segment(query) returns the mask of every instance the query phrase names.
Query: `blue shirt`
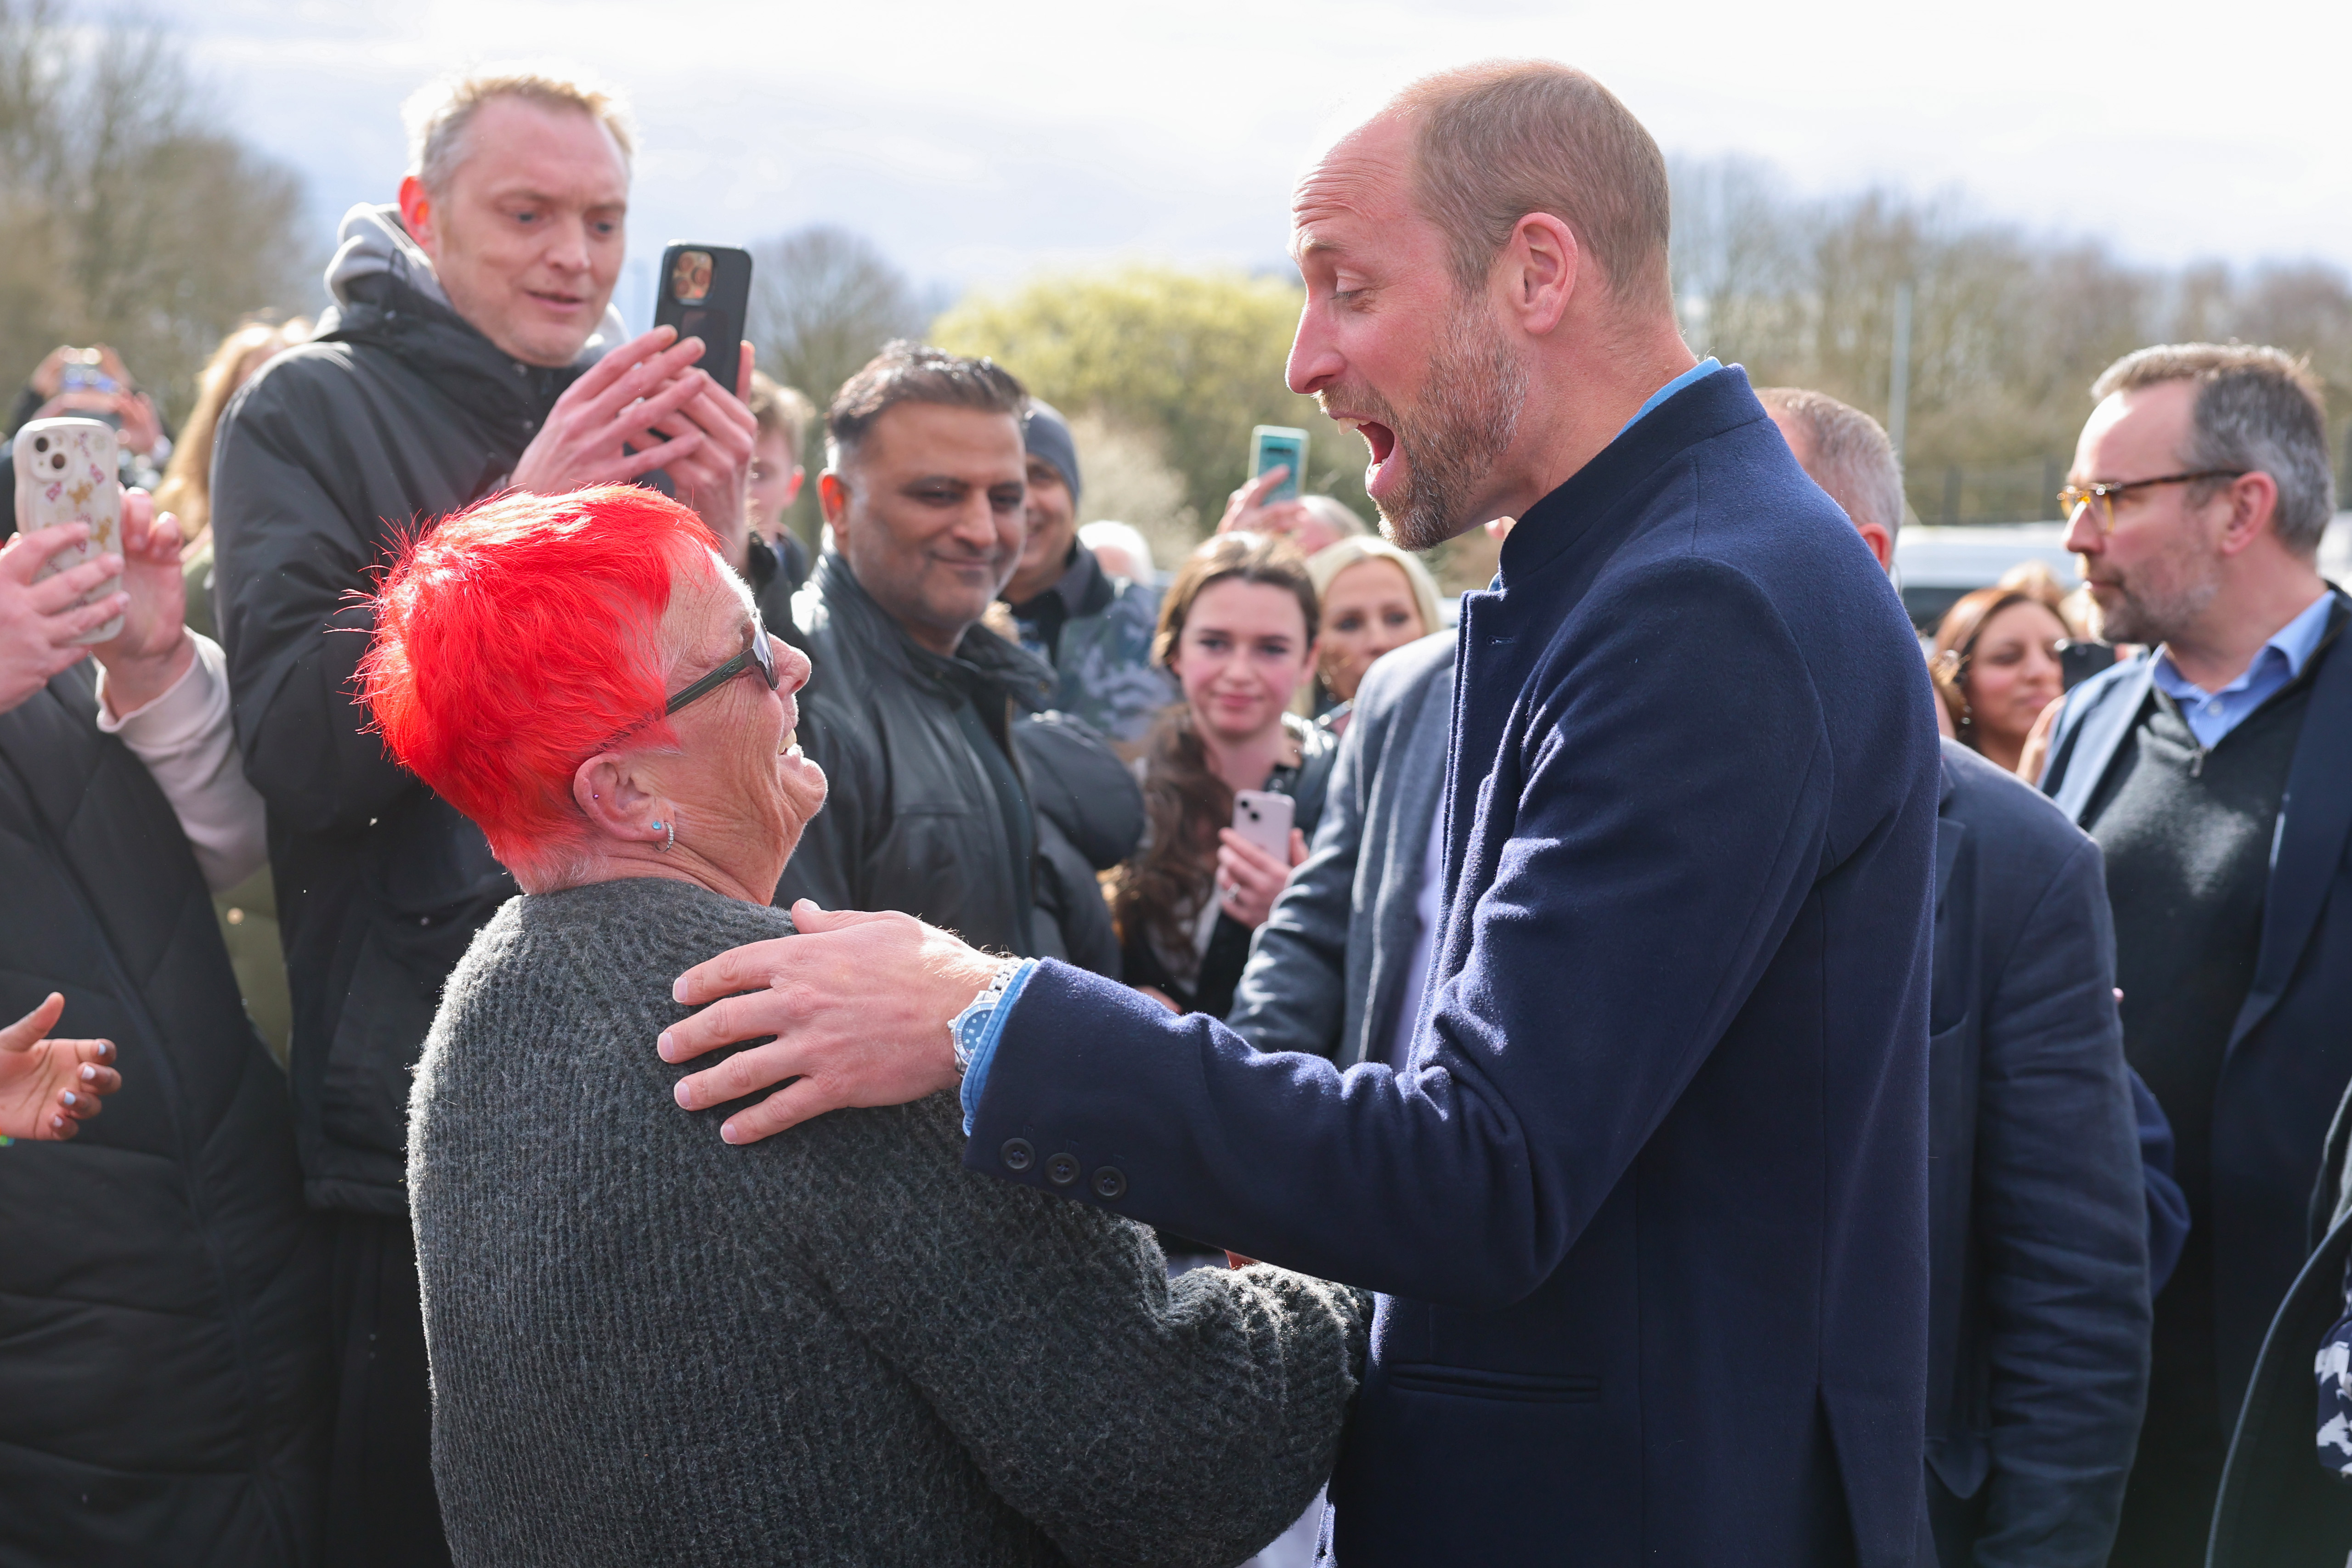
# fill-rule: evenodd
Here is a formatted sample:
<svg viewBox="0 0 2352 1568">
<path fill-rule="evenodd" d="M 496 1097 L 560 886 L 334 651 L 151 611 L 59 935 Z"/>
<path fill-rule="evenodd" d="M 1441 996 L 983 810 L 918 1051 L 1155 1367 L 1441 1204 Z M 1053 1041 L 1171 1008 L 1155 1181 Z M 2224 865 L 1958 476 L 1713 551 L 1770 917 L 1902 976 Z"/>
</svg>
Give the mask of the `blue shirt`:
<svg viewBox="0 0 2352 1568">
<path fill-rule="evenodd" d="M 2299 674 L 2326 631 L 2334 597 L 2332 591 L 2326 591 L 2267 641 L 2243 673 L 2216 692 L 2209 692 L 2190 682 L 2178 670 L 2168 650 L 2158 649 L 2151 675 L 2156 685 L 2175 700 L 2200 746 L 2209 750 L 2254 710 Z"/>
<path fill-rule="evenodd" d="M 1623 434 L 1662 403 L 1685 388 L 1722 369 L 1719 360 L 1711 355 L 1676 377 L 1653 393 L 1641 406 L 1617 434 L 1622 437 Z"/>
</svg>

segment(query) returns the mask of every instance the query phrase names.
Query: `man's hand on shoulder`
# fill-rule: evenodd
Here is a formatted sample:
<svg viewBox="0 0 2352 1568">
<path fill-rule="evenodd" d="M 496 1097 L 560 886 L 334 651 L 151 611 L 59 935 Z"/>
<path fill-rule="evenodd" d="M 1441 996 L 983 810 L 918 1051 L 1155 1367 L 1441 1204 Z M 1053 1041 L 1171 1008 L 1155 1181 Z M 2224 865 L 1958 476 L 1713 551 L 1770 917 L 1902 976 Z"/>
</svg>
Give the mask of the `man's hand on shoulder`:
<svg viewBox="0 0 2352 1568">
<path fill-rule="evenodd" d="M 720 1135 L 735 1145 L 754 1142 L 831 1110 L 910 1103 L 959 1084 L 948 1025 L 987 986 L 1000 961 L 903 913 L 827 912 L 803 899 L 791 909 L 799 935 L 738 946 L 690 969 L 675 985 L 676 1000 L 702 1009 L 664 1032 L 656 1044 L 662 1060 L 677 1064 L 740 1042 L 776 1037 L 677 1082 L 675 1097 L 688 1110 L 705 1109 L 782 1085 L 764 1100 L 729 1117 Z"/>
</svg>

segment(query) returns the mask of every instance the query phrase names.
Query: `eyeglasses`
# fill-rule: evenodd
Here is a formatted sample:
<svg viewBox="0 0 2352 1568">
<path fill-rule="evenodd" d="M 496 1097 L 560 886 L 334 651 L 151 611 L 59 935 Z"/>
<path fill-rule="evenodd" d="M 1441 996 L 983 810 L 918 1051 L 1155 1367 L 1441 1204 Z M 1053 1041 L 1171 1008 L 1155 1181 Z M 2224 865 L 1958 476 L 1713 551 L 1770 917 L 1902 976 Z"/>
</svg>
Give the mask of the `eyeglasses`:
<svg viewBox="0 0 2352 1568">
<path fill-rule="evenodd" d="M 769 637 L 756 625 L 750 629 L 750 643 L 740 653 L 667 700 L 665 717 L 674 715 L 683 707 L 717 690 L 748 668 L 755 667 L 772 692 L 779 687 L 780 679 Z"/>
<path fill-rule="evenodd" d="M 2115 528 L 2114 498 L 2143 488 L 2212 479 L 2234 479 L 2244 476 L 2247 470 L 2206 470 L 2119 483 L 2096 482 L 2085 486 L 2067 486 L 2057 494 L 2062 520 L 2071 524 L 2081 507 L 2095 501 L 2098 504 L 2098 517 L 2102 533 L 2112 534 Z"/>
</svg>

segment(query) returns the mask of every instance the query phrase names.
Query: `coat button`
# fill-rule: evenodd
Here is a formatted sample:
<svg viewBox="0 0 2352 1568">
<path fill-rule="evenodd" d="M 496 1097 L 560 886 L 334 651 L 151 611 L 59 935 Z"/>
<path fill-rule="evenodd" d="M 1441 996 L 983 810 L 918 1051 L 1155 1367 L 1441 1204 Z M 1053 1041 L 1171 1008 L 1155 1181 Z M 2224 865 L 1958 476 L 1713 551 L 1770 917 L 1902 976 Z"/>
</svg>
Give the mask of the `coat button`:
<svg viewBox="0 0 2352 1568">
<path fill-rule="evenodd" d="M 1093 1186 L 1097 1197 L 1106 1201 L 1115 1201 L 1123 1196 L 1127 1188 L 1127 1181 L 1122 1173 L 1114 1167 L 1105 1166 L 1094 1173 Z"/>
<path fill-rule="evenodd" d="M 1008 1169 L 1017 1173 L 1028 1170 L 1034 1161 L 1034 1148 L 1028 1141 L 1018 1137 L 1008 1140 L 1002 1147 L 1001 1155 L 1003 1162 Z"/>
<path fill-rule="evenodd" d="M 1073 1154 L 1058 1153 L 1046 1159 L 1045 1173 L 1049 1180 L 1055 1185 L 1066 1186 L 1076 1180 L 1080 1173 L 1080 1164 Z"/>
</svg>

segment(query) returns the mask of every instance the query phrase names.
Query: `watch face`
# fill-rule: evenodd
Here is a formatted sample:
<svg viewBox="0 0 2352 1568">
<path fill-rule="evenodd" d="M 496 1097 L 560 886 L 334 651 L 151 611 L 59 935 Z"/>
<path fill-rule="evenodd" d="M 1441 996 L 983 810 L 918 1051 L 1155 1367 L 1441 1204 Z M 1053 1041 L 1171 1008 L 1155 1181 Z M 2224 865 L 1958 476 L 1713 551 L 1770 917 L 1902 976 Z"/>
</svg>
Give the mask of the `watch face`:
<svg viewBox="0 0 2352 1568">
<path fill-rule="evenodd" d="M 969 1051 L 976 1049 L 985 1030 L 992 1009 L 982 1009 L 971 1012 L 960 1022 L 959 1036 L 963 1048 Z"/>
</svg>

